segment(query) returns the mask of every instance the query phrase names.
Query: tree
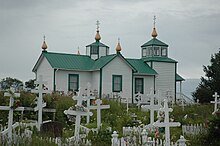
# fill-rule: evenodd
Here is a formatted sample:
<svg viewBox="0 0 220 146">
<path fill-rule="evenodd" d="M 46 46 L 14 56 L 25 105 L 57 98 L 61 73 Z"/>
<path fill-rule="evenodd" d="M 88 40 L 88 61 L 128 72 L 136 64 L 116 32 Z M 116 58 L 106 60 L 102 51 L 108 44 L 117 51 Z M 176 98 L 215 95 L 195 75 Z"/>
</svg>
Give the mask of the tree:
<svg viewBox="0 0 220 146">
<path fill-rule="evenodd" d="M 37 86 L 34 84 L 35 79 L 30 79 L 30 80 L 25 82 L 25 87 L 28 88 L 33 89 Z"/>
<path fill-rule="evenodd" d="M 0 83 L 1 87 L 1 89 L 5 90 L 11 88 L 9 87 L 13 87 L 19 90 L 20 89 L 23 87 L 23 82 L 15 78 L 7 77 L 5 78 L 3 78 Z"/>
<path fill-rule="evenodd" d="M 220 51 L 211 56 L 211 60 L 210 61 L 211 65 L 205 66 L 203 66 L 203 70 L 205 73 L 206 78 L 202 77 L 201 76 L 201 81 L 197 88 L 195 92 L 192 93 L 192 97 L 193 95 L 195 102 L 198 98 L 201 103 L 203 103 L 210 102 L 213 98 L 212 96 L 216 91 L 219 95 L 220 93 Z"/>
</svg>

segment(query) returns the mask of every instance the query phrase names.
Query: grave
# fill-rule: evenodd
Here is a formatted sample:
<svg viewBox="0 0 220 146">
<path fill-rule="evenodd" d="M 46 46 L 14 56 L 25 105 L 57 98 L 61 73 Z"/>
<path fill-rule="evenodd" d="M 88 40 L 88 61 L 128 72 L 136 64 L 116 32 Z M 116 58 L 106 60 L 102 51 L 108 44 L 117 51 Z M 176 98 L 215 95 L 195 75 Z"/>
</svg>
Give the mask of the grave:
<svg viewBox="0 0 220 146">
<path fill-rule="evenodd" d="M 215 100 L 210 102 L 213 103 L 214 103 L 214 112 L 211 114 L 215 114 L 218 110 L 218 104 L 220 104 L 220 102 L 218 98 L 219 98 L 219 96 L 216 91 L 215 94 L 212 96 L 216 99 Z"/>
<path fill-rule="evenodd" d="M 46 103 L 43 102 L 43 94 L 46 93 L 52 93 L 47 90 L 44 90 L 44 84 L 47 84 L 47 82 L 43 81 L 43 78 L 41 74 L 39 77 L 39 80 L 34 82 L 36 85 L 39 85 L 37 90 L 31 90 L 32 93 L 37 93 L 38 95 L 37 103 L 37 107 L 34 108 L 34 111 L 38 111 L 38 121 L 37 128 L 40 132 L 40 128 L 42 123 L 42 112 L 44 107 L 46 107 Z"/>
<path fill-rule="evenodd" d="M 12 135 L 13 123 L 13 111 L 22 111 L 25 109 L 22 107 L 18 107 L 14 109 L 14 98 L 18 97 L 17 98 L 21 97 L 20 96 L 20 93 L 15 93 L 15 90 L 12 88 L 10 88 L 10 90 L 8 92 L 4 93 L 4 96 L 10 97 L 10 101 L 9 106 L 0 106 L 0 110 L 7 110 L 9 111 L 8 120 L 8 128 L 2 132 L 9 134 L 8 135 L 9 144 L 10 142 L 11 144 L 12 139 Z"/>
<path fill-rule="evenodd" d="M 157 122 L 153 123 L 154 126 L 159 127 L 165 127 L 165 146 L 170 146 L 170 127 L 175 127 L 180 126 L 180 123 L 178 122 L 170 122 L 169 119 L 169 112 L 172 112 L 173 110 L 173 109 L 168 107 L 168 102 L 166 98 L 164 101 L 164 107 L 159 110 L 163 112 L 164 112 L 165 116 L 164 118 L 164 122 Z"/>
<path fill-rule="evenodd" d="M 102 100 L 98 99 L 96 99 L 95 104 L 98 104 L 95 106 L 90 106 L 90 109 L 97 109 L 97 128 L 99 131 L 101 124 L 101 110 L 104 109 L 109 109 L 110 107 L 110 105 L 100 105 L 102 104 Z"/>
<path fill-rule="evenodd" d="M 160 104 L 156 104 L 155 105 L 155 100 L 154 100 L 156 96 L 156 94 L 152 93 L 155 91 L 151 90 L 149 97 L 150 97 L 150 105 L 142 105 L 141 108 L 144 109 L 149 109 L 150 111 L 150 124 L 151 126 L 154 122 L 154 112 L 159 110 L 161 108 L 161 104 L 160 106 L 161 102 L 159 102 L 161 100 L 158 100 L 158 103 L 160 103 Z"/>
<path fill-rule="evenodd" d="M 93 113 L 88 111 L 88 108 L 86 108 L 82 105 L 82 101 L 87 99 L 83 98 L 85 97 L 80 96 L 80 88 L 79 91 L 77 94 L 78 95 L 77 97 L 73 97 L 74 100 L 77 100 L 77 104 L 75 105 L 76 109 L 75 110 L 71 107 L 67 110 L 64 111 L 64 114 L 72 116 L 76 116 L 75 123 L 75 130 L 74 134 L 75 142 L 78 143 L 80 139 L 80 134 L 79 136 L 80 130 L 81 115 L 82 116 L 92 116 L 93 114 Z"/>
<path fill-rule="evenodd" d="M 86 87 L 87 91 L 86 95 L 87 101 L 86 99 L 87 103 L 88 113 L 90 111 L 91 101 L 91 99 L 95 99 L 95 96 L 91 96 L 91 85 L 88 81 L 87 85 L 87 89 Z M 87 123 L 91 122 L 90 121 L 90 117 L 88 114 L 87 119 Z"/>
<path fill-rule="evenodd" d="M 61 137 L 62 135 L 62 130 L 63 128 L 62 123 L 58 122 L 51 121 L 49 122 L 43 123 L 41 126 L 41 130 L 40 130 L 42 134 L 49 136 L 51 136 L 55 138 L 56 137 Z"/>
</svg>

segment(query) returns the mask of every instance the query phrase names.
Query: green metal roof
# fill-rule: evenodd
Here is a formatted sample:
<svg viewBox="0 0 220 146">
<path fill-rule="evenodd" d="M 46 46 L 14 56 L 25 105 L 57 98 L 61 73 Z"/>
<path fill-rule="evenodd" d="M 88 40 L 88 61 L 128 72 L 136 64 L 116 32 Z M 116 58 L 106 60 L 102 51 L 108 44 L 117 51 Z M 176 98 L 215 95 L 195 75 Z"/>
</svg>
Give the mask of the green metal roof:
<svg viewBox="0 0 220 146">
<path fill-rule="evenodd" d="M 52 68 L 60 69 L 73 70 L 81 70 L 88 71 L 97 70 L 104 67 L 104 66 L 110 62 L 117 56 L 121 57 L 134 71 L 136 71 L 135 67 L 132 66 L 120 53 L 104 56 L 103 56 L 96 60 L 91 59 L 90 56 L 84 55 L 69 54 L 61 53 L 43 52 L 42 53 L 40 57 L 35 65 L 33 69 L 33 73 L 37 69 L 40 63 L 44 56 L 47 59 L 50 64 Z"/>
<path fill-rule="evenodd" d="M 176 72 L 176 81 L 185 81 L 185 79 L 178 74 Z"/>
<path fill-rule="evenodd" d="M 159 62 L 165 62 L 176 63 L 178 62 L 170 58 L 166 57 L 157 56 L 153 56 L 151 57 L 144 57 L 141 59 L 145 62 L 152 62 L 150 61 Z"/>
<path fill-rule="evenodd" d="M 163 46 L 168 47 L 168 45 L 159 40 L 155 38 L 152 38 L 152 39 L 141 46 L 141 47 L 152 46 Z"/>
<path fill-rule="evenodd" d="M 103 67 L 107 64 L 117 56 L 117 54 L 113 54 L 111 55 L 103 56 L 96 60 L 92 68 L 94 70 L 99 69 Z"/>
<path fill-rule="evenodd" d="M 155 70 L 150 67 L 149 66 L 148 64 L 144 63 L 142 59 L 126 59 L 137 71 L 137 73 L 141 74 L 145 74 L 156 75 L 157 73 Z"/>
<path fill-rule="evenodd" d="M 86 46 L 86 47 L 90 46 L 94 46 L 105 47 L 110 48 L 108 46 L 104 44 L 99 41 L 97 41 L 91 44 Z"/>
<path fill-rule="evenodd" d="M 84 55 L 68 54 L 59 53 L 43 52 L 44 57 L 45 56 L 52 67 L 52 68 L 67 69 L 87 70 L 90 70 L 92 67 L 94 63 L 94 59 L 93 61 L 89 56 Z"/>
</svg>

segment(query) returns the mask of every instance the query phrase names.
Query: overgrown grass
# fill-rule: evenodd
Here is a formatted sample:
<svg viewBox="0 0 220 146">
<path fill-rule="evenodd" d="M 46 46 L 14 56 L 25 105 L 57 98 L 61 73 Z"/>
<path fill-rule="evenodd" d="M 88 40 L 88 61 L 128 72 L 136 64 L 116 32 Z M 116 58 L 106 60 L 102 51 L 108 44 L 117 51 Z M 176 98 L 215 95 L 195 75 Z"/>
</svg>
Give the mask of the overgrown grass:
<svg viewBox="0 0 220 146">
<path fill-rule="evenodd" d="M 109 138 L 110 133 L 104 130 L 108 127 L 112 127 L 112 130 L 118 132 L 120 137 L 122 135 L 122 127 L 127 126 L 131 126 L 135 125 L 134 120 L 131 116 L 134 112 L 137 116 L 136 120 L 140 120 L 142 122 L 139 124 L 145 124 L 143 125 L 149 124 L 150 118 L 150 112 L 144 112 L 139 109 L 134 105 L 129 104 L 129 110 L 127 113 L 126 104 L 121 103 L 116 101 L 108 100 L 103 99 L 103 104 L 109 104 L 111 109 L 106 109 L 101 111 L 102 123 L 102 131 L 98 135 L 90 134 L 90 138 L 93 138 L 97 140 L 97 143 L 94 145 L 97 145 L 105 141 L 109 142 L 105 137 L 105 136 Z M 175 122 L 179 122 L 183 125 L 190 124 L 207 123 L 213 117 L 212 113 L 213 109 L 213 105 L 209 104 L 202 104 L 198 105 L 185 106 L 183 111 L 182 107 L 175 105 L 173 109 L 175 109 L 170 114 L 170 118 L 174 119 Z M 46 108 L 55 108 L 56 110 L 55 121 L 61 122 L 65 129 L 63 133 L 63 137 L 69 137 L 73 135 L 74 129 L 74 123 L 69 121 L 67 117 L 64 113 L 64 110 L 66 110 L 70 107 L 75 105 L 77 103 L 71 99 L 73 98 L 68 96 L 50 95 L 44 96 L 44 101 L 48 103 Z M 29 93 L 24 93 L 22 92 L 20 97 L 21 105 L 27 107 L 34 106 L 34 101 L 36 95 Z M 86 117 L 83 117 L 81 121 L 83 126 L 84 125 L 89 128 L 96 128 L 96 110 L 92 110 L 93 114 L 90 120 L 91 122 L 88 124 L 86 124 Z M 177 128 L 171 128 L 172 140 L 176 141 L 182 133 L 181 127 Z M 7 124 L 8 111 L 0 111 L 0 124 L 5 125 Z M 30 119 L 37 120 L 37 112 L 32 112 L 24 111 L 24 119 Z M 0 105 L 9 105 L 9 98 L 4 97 L 0 91 Z M 43 113 L 43 119 L 45 120 L 52 119 L 53 115 L 49 113 Z M 20 116 L 19 112 L 15 112 L 14 118 L 14 122 L 15 122 L 20 120 Z M 190 140 L 188 143 L 192 142 L 192 140 L 197 141 L 201 136 L 196 137 L 186 137 Z M 41 140 L 33 138 L 33 145 L 35 145 L 34 141 L 39 142 Z M 42 141 L 42 145 L 50 145 L 46 141 Z M 155 111 L 155 121 L 156 119 L 156 113 Z"/>
</svg>

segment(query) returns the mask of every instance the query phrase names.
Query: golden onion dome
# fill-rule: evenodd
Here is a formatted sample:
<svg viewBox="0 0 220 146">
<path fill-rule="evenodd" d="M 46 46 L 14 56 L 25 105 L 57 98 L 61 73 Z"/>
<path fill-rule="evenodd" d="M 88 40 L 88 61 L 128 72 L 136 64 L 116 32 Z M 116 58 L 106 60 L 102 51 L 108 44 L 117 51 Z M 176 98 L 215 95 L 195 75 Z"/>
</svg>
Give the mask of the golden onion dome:
<svg viewBox="0 0 220 146">
<path fill-rule="evenodd" d="M 95 40 L 97 41 L 101 40 L 101 37 L 99 33 L 99 30 L 97 30 L 97 32 L 95 36 Z"/>
<path fill-rule="evenodd" d="M 155 26 L 153 29 L 152 35 L 151 33 L 152 37 L 156 38 L 158 34 L 157 34 L 156 30 Z"/>
<path fill-rule="evenodd" d="M 46 40 L 44 40 L 41 48 L 45 51 L 47 49 L 47 45 L 45 41 Z"/>
<path fill-rule="evenodd" d="M 116 47 L 116 52 L 120 52 L 122 49 L 119 41 Z"/>
</svg>

